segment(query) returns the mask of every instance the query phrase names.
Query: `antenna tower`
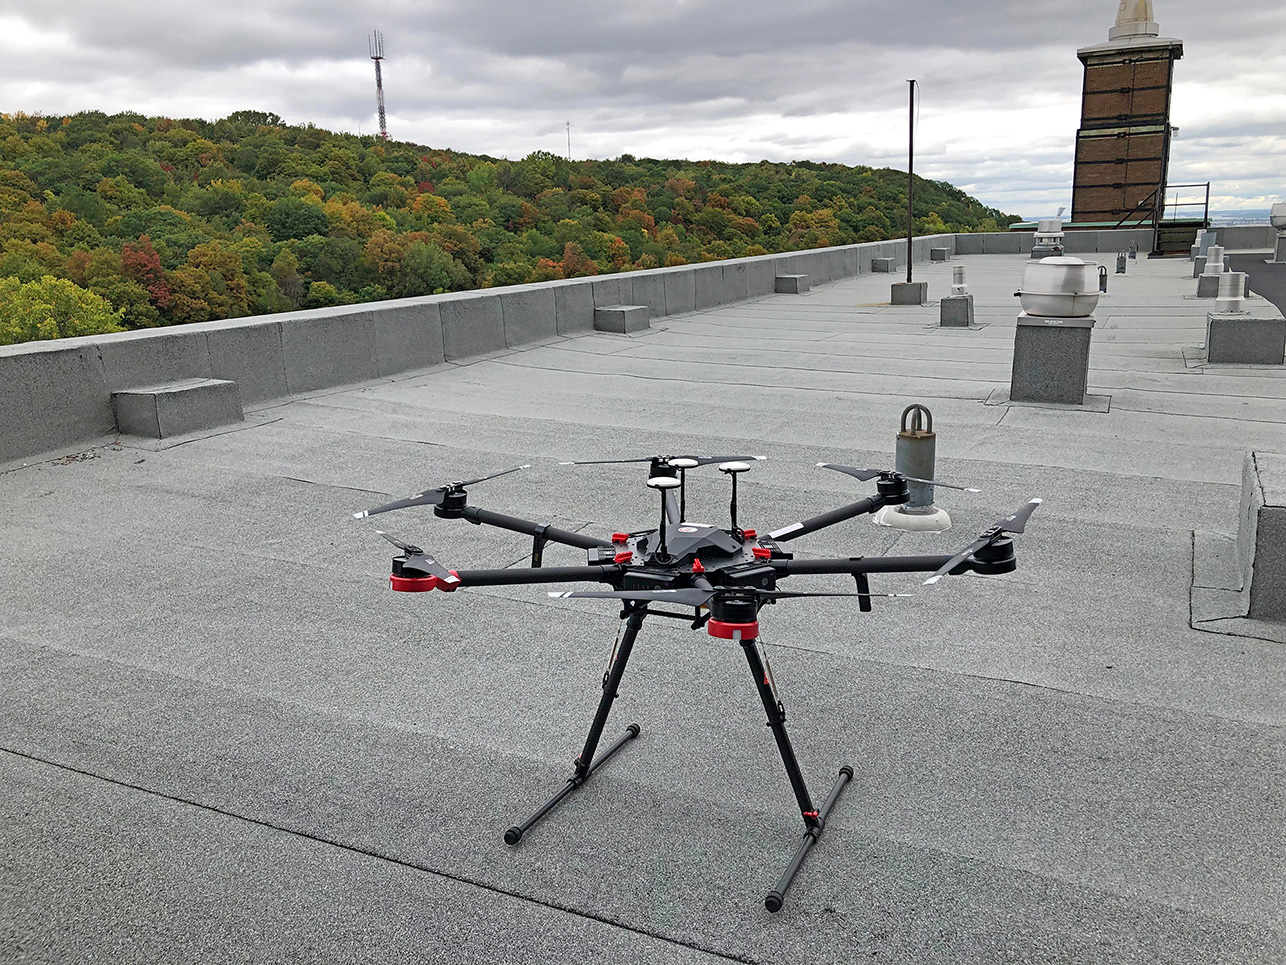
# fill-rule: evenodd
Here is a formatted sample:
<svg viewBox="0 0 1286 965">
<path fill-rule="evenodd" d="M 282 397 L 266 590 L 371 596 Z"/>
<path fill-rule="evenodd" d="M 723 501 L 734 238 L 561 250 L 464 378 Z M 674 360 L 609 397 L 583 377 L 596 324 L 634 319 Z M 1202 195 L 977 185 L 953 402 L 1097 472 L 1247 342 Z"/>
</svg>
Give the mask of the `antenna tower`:
<svg viewBox="0 0 1286 965">
<path fill-rule="evenodd" d="M 375 63 L 375 70 L 380 136 L 386 142 L 389 138 L 386 122 L 386 114 L 381 69 L 381 62 L 384 57 L 384 44 L 382 32 L 376 29 L 368 39 L 368 45 L 370 57 Z"/>
</svg>

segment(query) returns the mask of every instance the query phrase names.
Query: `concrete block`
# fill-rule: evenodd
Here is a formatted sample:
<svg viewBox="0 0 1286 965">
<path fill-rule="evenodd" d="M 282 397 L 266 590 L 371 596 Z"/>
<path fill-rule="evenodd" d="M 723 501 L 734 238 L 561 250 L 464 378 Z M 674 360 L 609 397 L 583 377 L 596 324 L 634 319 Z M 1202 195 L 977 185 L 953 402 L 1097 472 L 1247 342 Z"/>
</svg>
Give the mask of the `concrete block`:
<svg viewBox="0 0 1286 965">
<path fill-rule="evenodd" d="M 1218 294 L 1219 275 L 1203 274 L 1198 277 L 1198 284 L 1196 292 L 1196 296 L 1200 298 L 1216 298 Z"/>
<path fill-rule="evenodd" d="M 731 260 L 722 263 L 723 275 L 723 293 L 724 303 L 730 303 L 744 301 L 749 297 L 749 293 L 746 266 L 743 260 Z"/>
<path fill-rule="evenodd" d="M 1039 402 L 1083 405 L 1087 386 L 1089 351 L 1094 318 L 1057 318 L 1029 315 L 1025 312 L 1017 319 L 1010 397 L 1014 402 Z"/>
<path fill-rule="evenodd" d="M 895 258 L 884 256 L 882 257 L 873 257 L 871 261 L 871 269 L 873 273 L 892 273 L 896 271 Z"/>
<path fill-rule="evenodd" d="M 0 462 L 8 462 L 104 436 L 114 431 L 115 423 L 96 337 L 26 343 L 0 348 Z"/>
<path fill-rule="evenodd" d="M 198 326 L 206 335 L 210 360 L 211 378 L 237 382 L 241 405 L 253 405 L 285 397 L 288 393 L 280 323 L 267 316 L 257 316 L 252 318 L 202 323 Z"/>
<path fill-rule="evenodd" d="M 625 334 L 645 330 L 650 327 L 650 313 L 647 305 L 617 305 L 613 306 L 596 307 L 594 313 L 594 328 L 599 331 L 620 334 Z"/>
<path fill-rule="evenodd" d="M 1206 332 L 1207 360 L 1212 363 L 1282 365 L 1286 359 L 1286 319 L 1255 317 L 1248 313 L 1208 313 Z"/>
<path fill-rule="evenodd" d="M 758 256 L 746 260 L 747 272 L 747 293 L 750 298 L 762 297 L 771 294 L 775 291 L 775 285 L 776 273 L 774 259 L 768 256 Z"/>
<path fill-rule="evenodd" d="M 775 278 L 775 293 L 798 294 L 809 292 L 809 275 L 780 275 Z"/>
<path fill-rule="evenodd" d="M 914 282 L 894 282 L 891 287 L 891 305 L 911 305 L 922 306 L 927 302 L 927 282 Z"/>
<path fill-rule="evenodd" d="M 212 374 L 207 340 L 204 332 L 182 326 L 167 328 L 135 331 L 101 337 L 97 345 L 102 356 L 104 373 L 109 389 L 114 390 L 194 378 L 209 378 Z"/>
<path fill-rule="evenodd" d="M 1249 590 L 1248 618 L 1286 622 L 1286 456 L 1268 452 L 1250 452 L 1244 461 L 1238 541 L 1238 552 L 1243 578 L 1243 586 Z"/>
<path fill-rule="evenodd" d="M 440 364 L 446 360 L 439 303 L 430 297 L 427 297 L 366 304 L 371 310 L 374 323 L 376 376 L 387 376 Z"/>
<path fill-rule="evenodd" d="M 124 434 L 160 439 L 235 423 L 244 419 L 236 381 L 210 379 L 196 379 L 163 385 L 123 390 L 111 394 L 117 428 Z"/>
<path fill-rule="evenodd" d="M 281 337 L 288 392 L 294 394 L 364 381 L 377 377 L 375 326 L 372 311 L 347 308 L 341 312 L 328 311 L 288 313 L 280 317 Z"/>
<path fill-rule="evenodd" d="M 674 315 L 690 313 L 696 310 L 695 274 L 689 265 L 661 270 L 664 280 L 667 315 Z"/>
<path fill-rule="evenodd" d="M 704 311 L 725 303 L 722 265 L 718 263 L 705 263 L 691 267 L 695 286 L 695 303 L 697 311 Z"/>
<path fill-rule="evenodd" d="M 955 250 L 957 255 L 978 255 L 983 254 L 983 242 L 985 235 L 981 233 L 964 233 L 955 235 Z"/>
<path fill-rule="evenodd" d="M 1193 278 L 1198 278 L 1204 273 L 1208 258 L 1206 255 L 1198 255 L 1194 260 Z"/>
<path fill-rule="evenodd" d="M 622 304 L 645 305 L 649 307 L 651 317 L 664 317 L 667 313 L 664 278 L 655 271 L 641 271 L 631 273 L 628 277 L 631 283 L 630 297 L 622 299 Z"/>
<path fill-rule="evenodd" d="M 500 297 L 493 294 L 462 292 L 449 295 L 438 296 L 444 343 L 444 353 L 447 361 L 466 358 L 500 350 L 506 348 L 504 323 Z"/>
<path fill-rule="evenodd" d="M 950 254 L 950 249 L 946 247 L 932 247 L 930 250 L 930 261 L 935 262 L 945 262 L 949 260 Z"/>
<path fill-rule="evenodd" d="M 555 300 L 556 330 L 559 335 L 572 335 L 593 331 L 593 315 L 594 309 L 592 285 L 589 279 L 574 279 L 548 283 L 554 292 Z"/>
<path fill-rule="evenodd" d="M 632 280 L 628 274 L 622 273 L 598 276 L 591 279 L 591 287 L 593 292 L 595 308 L 616 305 L 632 303 Z"/>
<path fill-rule="evenodd" d="M 971 293 L 966 295 L 954 295 L 945 297 L 940 300 L 940 327 L 968 327 L 974 324 L 975 319 L 974 306 L 974 297 Z"/>
<path fill-rule="evenodd" d="M 553 338 L 557 335 L 556 302 L 553 290 L 545 285 L 534 285 L 509 287 L 494 290 L 499 294 L 506 347 L 514 347 L 536 341 Z"/>
</svg>

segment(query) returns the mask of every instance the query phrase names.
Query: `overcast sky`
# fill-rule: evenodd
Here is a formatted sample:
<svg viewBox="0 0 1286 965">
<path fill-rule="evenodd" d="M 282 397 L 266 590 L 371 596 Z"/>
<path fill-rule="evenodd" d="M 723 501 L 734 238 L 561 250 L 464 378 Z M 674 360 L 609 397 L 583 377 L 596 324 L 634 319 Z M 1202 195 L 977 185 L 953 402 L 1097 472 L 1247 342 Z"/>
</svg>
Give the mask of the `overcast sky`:
<svg viewBox="0 0 1286 965">
<path fill-rule="evenodd" d="M 367 34 L 378 26 L 385 34 L 384 80 L 391 136 L 439 147 L 519 159 L 537 148 L 565 154 L 570 120 L 572 157 L 651 156 L 742 161 L 803 159 L 906 168 L 907 77 L 921 82 L 916 173 L 951 182 L 1002 210 L 1032 218 L 1069 203 L 1081 80 L 1076 48 L 1106 41 L 1118 0 L 793 0 L 568 0 L 533 4 L 530 0 L 170 0 L 162 4 L 132 0 L 0 0 L 0 111 L 58 114 L 88 109 L 216 118 L 238 109 L 259 109 L 331 129 L 368 133 L 378 130 Z M 1181 129 L 1172 151 L 1171 183 L 1212 180 L 1213 208 L 1263 208 L 1286 197 L 1286 2 L 1279 0 L 1154 0 L 1161 33 L 1185 41 L 1173 97 L 1172 122 Z"/>
</svg>

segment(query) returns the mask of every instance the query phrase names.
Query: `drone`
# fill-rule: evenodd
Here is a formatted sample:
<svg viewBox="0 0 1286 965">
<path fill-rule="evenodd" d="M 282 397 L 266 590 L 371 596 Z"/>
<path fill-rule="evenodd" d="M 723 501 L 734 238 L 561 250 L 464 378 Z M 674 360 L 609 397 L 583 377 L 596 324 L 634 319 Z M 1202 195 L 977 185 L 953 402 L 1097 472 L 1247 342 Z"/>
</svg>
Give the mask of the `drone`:
<svg viewBox="0 0 1286 965">
<path fill-rule="evenodd" d="M 612 534 L 609 541 L 471 505 L 467 488 L 529 468 L 528 464 L 470 480 L 446 484 L 354 514 L 359 520 L 398 509 L 429 506 L 437 517 L 496 527 L 533 538 L 529 567 L 451 570 L 423 548 L 377 530 L 401 552 L 392 559 L 391 588 L 400 592 L 454 591 L 460 588 L 526 584 L 601 583 L 610 589 L 550 592 L 549 597 L 619 600 L 623 624 L 602 679 L 602 693 L 582 749 L 565 784 L 530 816 L 504 833 L 504 842 L 515 847 L 534 826 L 642 732 L 637 722 L 595 756 L 638 634 L 646 617 L 679 619 L 742 648 L 805 826 L 792 860 L 763 901 L 769 913 L 781 910 L 789 889 L 854 771 L 850 765 L 842 766 L 820 806 L 810 794 L 785 727 L 786 710 L 760 642 L 759 611 L 783 600 L 816 597 L 856 597 L 861 612 L 871 612 L 873 599 L 907 594 L 872 594 L 869 578 L 871 574 L 928 573 L 925 585 L 968 572 L 991 576 L 1016 570 L 1014 540 L 1043 501 L 1035 498 L 985 530 L 956 554 L 796 560 L 784 545 L 830 526 L 910 500 L 909 481 L 971 491 L 976 489 L 907 476 L 894 470 L 867 469 L 821 462 L 815 465 L 875 484 L 875 494 L 765 533 L 738 524 L 737 480 L 764 456 L 656 455 L 637 458 L 567 462 L 565 466 L 647 464 L 646 486 L 661 496 L 657 528 Z M 730 526 L 722 527 L 687 520 L 687 473 L 711 465 L 731 480 Z M 793 592 L 777 588 L 784 578 L 804 574 L 851 575 L 855 592 Z M 585 566 L 544 566 L 544 551 L 550 542 L 586 551 Z"/>
</svg>

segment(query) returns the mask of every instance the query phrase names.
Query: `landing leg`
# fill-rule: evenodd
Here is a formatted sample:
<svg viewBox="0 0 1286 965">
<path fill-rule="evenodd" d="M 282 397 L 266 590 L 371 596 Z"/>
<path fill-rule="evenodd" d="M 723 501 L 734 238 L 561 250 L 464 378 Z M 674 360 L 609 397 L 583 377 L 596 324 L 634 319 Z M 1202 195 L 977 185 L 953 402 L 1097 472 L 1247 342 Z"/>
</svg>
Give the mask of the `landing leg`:
<svg viewBox="0 0 1286 965">
<path fill-rule="evenodd" d="M 778 698 L 769 672 L 760 657 L 757 639 L 740 640 L 768 718 L 768 724 L 774 735 L 805 824 L 803 837 L 789 865 L 778 881 L 775 888 L 765 896 L 765 907 L 770 912 L 777 912 L 782 907 L 786 893 L 809 851 L 823 832 L 827 817 L 853 773 L 850 766 L 842 767 L 820 811 L 814 807 L 784 725 L 785 713 L 784 707 Z"/>
<path fill-rule="evenodd" d="M 516 845 L 529 829 L 575 790 L 584 784 L 594 772 L 641 732 L 637 723 L 628 724 L 627 731 L 595 759 L 594 754 L 601 737 L 636 637 L 645 617 L 646 605 L 627 606 L 626 627 L 620 643 L 604 676 L 602 686 L 603 693 L 580 756 L 575 760 L 573 773 L 558 792 L 521 824 L 512 827 L 505 832 L 504 838 L 507 844 Z"/>
</svg>

